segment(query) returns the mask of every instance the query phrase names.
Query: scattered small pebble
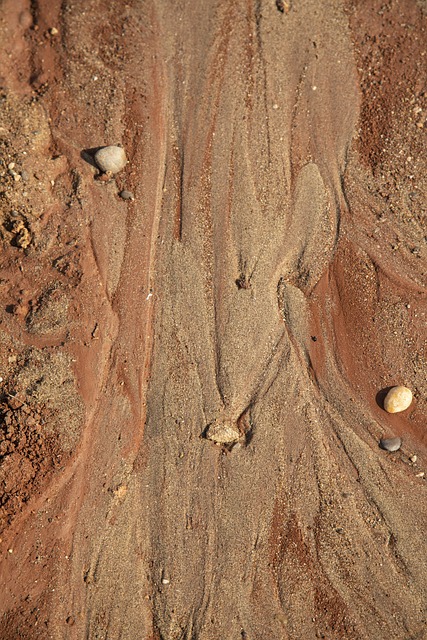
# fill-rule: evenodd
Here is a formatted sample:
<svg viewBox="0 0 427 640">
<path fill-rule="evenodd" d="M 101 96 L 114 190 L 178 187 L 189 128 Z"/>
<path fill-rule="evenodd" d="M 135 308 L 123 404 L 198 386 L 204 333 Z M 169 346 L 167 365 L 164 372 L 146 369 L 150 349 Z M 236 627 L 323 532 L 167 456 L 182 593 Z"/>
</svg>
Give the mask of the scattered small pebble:
<svg viewBox="0 0 427 640">
<path fill-rule="evenodd" d="M 119 195 L 120 197 L 125 200 L 129 200 L 133 201 L 135 198 L 134 199 L 134 195 L 131 191 L 125 190 L 124 190 L 119 193 Z"/>
<path fill-rule="evenodd" d="M 110 172 L 113 174 L 117 173 L 123 169 L 127 162 L 126 155 L 124 149 L 118 146 L 110 145 L 112 146 L 107 146 L 100 149 L 96 152 L 94 158 L 97 165 L 103 172 Z"/>
<path fill-rule="evenodd" d="M 421 472 L 419 473 L 418 473 L 414 476 L 416 477 L 423 478 L 425 476 L 425 472 Z"/>
<path fill-rule="evenodd" d="M 29 180 L 29 173 L 27 171 L 23 170 L 22 170 L 20 174 L 23 181 L 26 182 Z"/>
<path fill-rule="evenodd" d="M 112 179 L 113 175 L 114 174 L 110 171 L 106 171 L 105 173 L 102 173 L 94 178 L 101 183 L 107 183 Z"/>
<path fill-rule="evenodd" d="M 59 32 L 57 28 L 55 27 L 53 27 L 49 29 L 49 33 L 53 36 L 57 35 Z"/>
<path fill-rule="evenodd" d="M 417 455 L 413 455 L 409 458 L 412 463 L 416 463 L 417 461 Z"/>
<path fill-rule="evenodd" d="M 395 438 L 381 439 L 380 442 L 380 447 L 385 450 L 390 452 L 394 452 L 400 449 L 402 442 L 400 437 L 393 437 Z"/>
<path fill-rule="evenodd" d="M 162 584 L 166 585 L 170 584 L 170 580 L 166 578 L 163 578 L 162 580 Z"/>
<path fill-rule="evenodd" d="M 21 175 L 15 171 L 16 164 L 15 162 L 11 162 L 7 165 L 8 167 L 8 173 L 13 177 L 15 181 L 17 181 L 21 180 Z"/>
<path fill-rule="evenodd" d="M 384 409 L 389 413 L 396 413 L 401 412 L 405 410 L 411 405 L 412 399 L 412 393 L 410 389 L 404 386 L 395 386 L 388 392 L 384 400 Z"/>
</svg>

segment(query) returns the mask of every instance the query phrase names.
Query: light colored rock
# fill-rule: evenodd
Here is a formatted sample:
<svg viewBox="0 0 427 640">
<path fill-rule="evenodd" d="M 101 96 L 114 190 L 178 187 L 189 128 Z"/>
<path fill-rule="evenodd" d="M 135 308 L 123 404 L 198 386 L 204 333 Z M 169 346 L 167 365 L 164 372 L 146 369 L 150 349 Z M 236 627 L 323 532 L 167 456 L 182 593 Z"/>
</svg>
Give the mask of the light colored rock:
<svg viewBox="0 0 427 640">
<path fill-rule="evenodd" d="M 236 423 L 230 420 L 214 420 L 209 426 L 206 431 L 206 438 L 218 444 L 231 444 L 236 442 L 240 439 L 241 435 Z"/>
<path fill-rule="evenodd" d="M 412 399 L 412 393 L 410 389 L 404 386 L 396 386 L 391 389 L 387 394 L 384 401 L 384 409 L 389 413 L 394 413 L 401 412 L 405 410 L 411 405 Z"/>
<path fill-rule="evenodd" d="M 122 190 L 119 195 L 122 199 L 126 200 L 130 200 L 132 201 L 135 199 L 133 193 L 127 190 Z"/>
<path fill-rule="evenodd" d="M 111 145 L 113 146 L 107 146 L 100 149 L 96 152 L 94 157 L 97 165 L 103 172 L 111 172 L 112 174 L 116 174 L 124 168 L 127 162 L 125 151 L 122 147 Z"/>
<path fill-rule="evenodd" d="M 390 452 L 394 452 L 400 449 L 402 442 L 400 437 L 393 437 L 395 438 L 381 439 L 380 442 L 380 447 L 385 450 Z"/>
</svg>

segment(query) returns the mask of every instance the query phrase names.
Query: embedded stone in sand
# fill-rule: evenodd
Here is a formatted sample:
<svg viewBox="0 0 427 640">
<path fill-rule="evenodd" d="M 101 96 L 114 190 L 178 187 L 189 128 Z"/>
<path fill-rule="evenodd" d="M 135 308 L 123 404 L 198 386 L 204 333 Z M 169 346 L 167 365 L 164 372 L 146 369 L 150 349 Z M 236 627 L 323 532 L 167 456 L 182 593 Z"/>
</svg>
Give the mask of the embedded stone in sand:
<svg viewBox="0 0 427 640">
<path fill-rule="evenodd" d="M 107 146 L 100 149 L 96 152 L 94 157 L 97 165 L 103 172 L 110 172 L 113 174 L 117 173 L 125 167 L 127 160 L 124 149 L 118 146 L 110 145 L 112 146 Z"/>
<path fill-rule="evenodd" d="M 410 389 L 404 386 L 395 386 L 388 392 L 384 400 L 384 409 L 389 413 L 394 413 L 401 412 L 405 410 L 411 405 L 412 399 L 412 393 Z"/>
<path fill-rule="evenodd" d="M 230 420 L 214 420 L 208 427 L 205 433 L 205 437 L 217 444 L 231 444 L 236 442 L 240 439 L 241 435 L 236 423 Z"/>
</svg>

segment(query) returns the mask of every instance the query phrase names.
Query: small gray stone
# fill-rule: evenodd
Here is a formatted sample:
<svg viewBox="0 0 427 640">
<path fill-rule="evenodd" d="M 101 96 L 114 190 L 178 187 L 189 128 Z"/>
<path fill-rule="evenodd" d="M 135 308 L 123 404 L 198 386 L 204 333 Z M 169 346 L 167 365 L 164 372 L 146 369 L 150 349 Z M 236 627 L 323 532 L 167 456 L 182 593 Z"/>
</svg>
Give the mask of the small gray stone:
<svg viewBox="0 0 427 640">
<path fill-rule="evenodd" d="M 135 198 L 133 193 L 127 190 L 122 190 L 119 195 L 122 199 L 127 200 L 131 200 L 132 202 Z"/>
<path fill-rule="evenodd" d="M 400 449 L 402 442 L 400 437 L 396 437 L 392 438 L 380 439 L 380 447 L 385 450 L 390 452 L 394 452 Z"/>
<path fill-rule="evenodd" d="M 94 158 L 97 165 L 103 172 L 110 172 L 113 174 L 117 173 L 123 169 L 127 162 L 125 151 L 122 147 L 111 145 L 113 146 L 107 146 L 100 149 L 96 152 Z"/>
<path fill-rule="evenodd" d="M 26 170 L 22 170 L 21 173 L 21 177 L 24 182 L 27 182 L 29 179 L 29 174 Z"/>
</svg>

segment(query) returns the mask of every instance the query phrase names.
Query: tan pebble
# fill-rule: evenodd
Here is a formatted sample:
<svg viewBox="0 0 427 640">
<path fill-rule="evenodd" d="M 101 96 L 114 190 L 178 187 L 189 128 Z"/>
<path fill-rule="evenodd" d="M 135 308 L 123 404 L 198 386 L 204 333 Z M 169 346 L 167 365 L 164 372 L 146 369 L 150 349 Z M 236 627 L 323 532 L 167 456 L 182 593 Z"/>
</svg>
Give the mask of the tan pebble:
<svg viewBox="0 0 427 640">
<path fill-rule="evenodd" d="M 425 476 L 425 472 L 421 472 L 417 474 L 416 475 L 415 477 L 423 478 Z"/>
<path fill-rule="evenodd" d="M 410 389 L 404 386 L 396 386 L 391 389 L 387 394 L 384 401 L 384 409 L 389 413 L 396 413 L 401 412 L 405 410 L 411 405 L 412 399 L 412 393 Z"/>
<path fill-rule="evenodd" d="M 241 434 L 236 424 L 229 420 L 214 420 L 209 426 L 206 431 L 206 438 L 218 444 L 231 444 L 240 440 Z"/>
<path fill-rule="evenodd" d="M 124 149 L 118 146 L 111 145 L 102 148 L 97 151 L 94 157 L 97 165 L 101 170 L 105 172 L 109 171 L 113 174 L 117 173 L 123 169 L 127 162 L 126 155 Z"/>
<path fill-rule="evenodd" d="M 416 463 L 417 459 L 417 455 L 413 455 L 410 457 L 410 461 L 413 463 Z"/>
</svg>

